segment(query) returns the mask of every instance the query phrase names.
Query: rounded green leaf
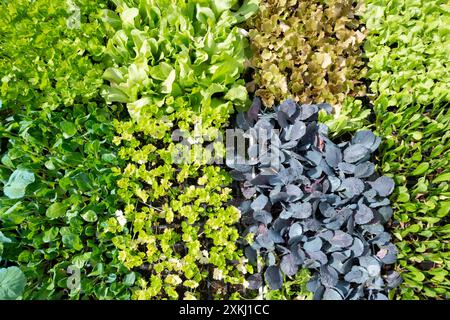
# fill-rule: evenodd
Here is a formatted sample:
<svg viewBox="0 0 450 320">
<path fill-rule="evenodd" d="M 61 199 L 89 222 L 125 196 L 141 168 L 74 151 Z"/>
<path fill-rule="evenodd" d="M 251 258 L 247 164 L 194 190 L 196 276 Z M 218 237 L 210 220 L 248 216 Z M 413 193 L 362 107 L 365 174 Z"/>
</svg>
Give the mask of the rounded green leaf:
<svg viewBox="0 0 450 320">
<path fill-rule="evenodd" d="M 417 167 L 411 174 L 411 175 L 416 176 L 424 174 L 429 168 L 429 163 L 425 162 L 417 166 Z"/>
<path fill-rule="evenodd" d="M 67 205 L 61 204 L 63 203 L 56 202 L 49 206 L 46 212 L 46 216 L 51 219 L 55 219 L 61 217 L 65 215 L 67 209 Z"/>
<path fill-rule="evenodd" d="M 93 210 L 89 210 L 87 211 L 81 215 L 84 220 L 88 222 L 93 222 L 97 221 L 98 218 L 96 213 Z"/>
<path fill-rule="evenodd" d="M 64 138 L 68 138 L 74 136 L 77 132 L 76 125 L 75 127 L 74 123 L 67 121 L 62 121 L 60 125 L 63 132 L 63 134 Z"/>
</svg>

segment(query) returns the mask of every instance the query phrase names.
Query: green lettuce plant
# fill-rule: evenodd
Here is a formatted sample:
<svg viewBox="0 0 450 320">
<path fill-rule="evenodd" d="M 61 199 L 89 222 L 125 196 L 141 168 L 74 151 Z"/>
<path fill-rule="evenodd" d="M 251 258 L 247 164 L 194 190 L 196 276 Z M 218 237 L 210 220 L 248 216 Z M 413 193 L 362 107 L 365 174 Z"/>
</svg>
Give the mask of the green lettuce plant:
<svg viewBox="0 0 450 320">
<path fill-rule="evenodd" d="M 371 81 L 370 87 L 374 95 L 374 107 L 377 131 L 385 138 L 380 150 L 380 167 L 384 173 L 393 177 L 396 183 L 393 199 L 395 222 L 390 226 L 400 253 L 397 269 L 402 272 L 404 282 L 397 291 L 391 293 L 391 297 L 398 299 L 449 299 L 450 285 L 448 275 L 450 270 L 448 250 L 450 246 L 448 216 L 450 209 L 449 187 L 450 177 L 449 154 L 450 144 L 449 139 L 450 119 L 449 102 L 450 66 L 447 61 L 450 48 L 450 8 L 447 0 L 429 1 L 405 0 L 390 1 L 380 0 L 367 0 L 364 19 L 369 32 L 365 47 L 370 69 L 367 76 Z"/>
<path fill-rule="evenodd" d="M 236 26 L 257 9 L 257 1 L 247 1 L 241 5 L 236 1 L 196 1 L 138 0 L 132 1 L 115 1 L 115 11 L 103 10 L 103 22 L 110 26 L 105 52 L 109 65 L 102 77 L 110 84 L 104 88 L 103 95 L 109 104 L 126 106 L 130 118 L 114 122 L 117 135 L 113 142 L 121 148 L 118 154 L 124 165 L 113 169 L 119 179 L 117 195 L 122 203 L 116 217 L 109 220 L 106 231 L 114 236 L 113 241 L 119 251 L 119 259 L 127 268 L 140 274 L 132 299 L 175 299 L 222 298 L 242 289 L 244 273 L 251 270 L 237 245 L 240 237 L 236 224 L 241 216 L 239 210 L 228 203 L 232 198 L 229 175 L 217 165 L 210 162 L 214 154 L 223 154 L 224 146 L 218 141 L 208 153 L 206 147 L 228 123 L 228 118 L 235 108 L 245 108 L 248 104 L 247 92 L 241 75 L 244 69 L 246 40 L 241 29 Z M 175 158 L 181 144 L 172 134 L 177 131 L 192 145 L 187 157 L 180 162 Z"/>
</svg>

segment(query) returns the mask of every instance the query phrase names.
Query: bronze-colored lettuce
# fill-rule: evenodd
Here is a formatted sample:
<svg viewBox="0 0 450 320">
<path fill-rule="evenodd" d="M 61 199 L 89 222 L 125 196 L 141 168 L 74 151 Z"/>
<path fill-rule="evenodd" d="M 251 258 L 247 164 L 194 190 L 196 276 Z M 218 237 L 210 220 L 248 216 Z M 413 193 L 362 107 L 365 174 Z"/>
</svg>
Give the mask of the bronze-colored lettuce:
<svg viewBox="0 0 450 320">
<path fill-rule="evenodd" d="M 299 103 L 325 102 L 337 105 L 343 102 L 346 96 L 359 96 L 365 94 L 365 85 L 361 80 L 365 74 L 366 69 L 362 57 L 362 43 L 365 37 L 365 28 L 360 23 L 358 15 L 359 8 L 357 1 L 345 0 L 261 0 L 259 14 L 247 22 L 253 53 L 251 64 L 255 70 L 254 81 L 247 84 L 248 91 L 254 92 L 261 97 L 265 106 L 270 106 L 287 98 L 292 98 Z"/>
</svg>

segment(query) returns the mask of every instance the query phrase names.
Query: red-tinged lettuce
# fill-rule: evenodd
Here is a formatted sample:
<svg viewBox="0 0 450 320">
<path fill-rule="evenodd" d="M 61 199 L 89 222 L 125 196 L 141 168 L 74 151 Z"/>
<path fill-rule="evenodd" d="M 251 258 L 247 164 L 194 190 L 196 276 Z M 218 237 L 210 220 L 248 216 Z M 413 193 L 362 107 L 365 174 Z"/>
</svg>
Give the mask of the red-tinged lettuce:
<svg viewBox="0 0 450 320">
<path fill-rule="evenodd" d="M 331 103 L 335 106 L 340 105 L 348 96 L 357 97 L 365 94 L 365 86 L 362 80 L 366 71 L 362 57 L 362 44 L 365 37 L 365 30 L 359 20 L 359 12 L 360 2 L 349 0 L 334 0 L 330 1 L 312 0 L 262 0 L 260 6 L 259 13 L 246 23 L 254 56 L 251 59 L 251 66 L 254 70 L 254 81 L 248 83 L 248 88 L 261 98 L 265 106 L 269 107 L 287 98 L 291 98 L 300 103 L 323 102 Z"/>
</svg>

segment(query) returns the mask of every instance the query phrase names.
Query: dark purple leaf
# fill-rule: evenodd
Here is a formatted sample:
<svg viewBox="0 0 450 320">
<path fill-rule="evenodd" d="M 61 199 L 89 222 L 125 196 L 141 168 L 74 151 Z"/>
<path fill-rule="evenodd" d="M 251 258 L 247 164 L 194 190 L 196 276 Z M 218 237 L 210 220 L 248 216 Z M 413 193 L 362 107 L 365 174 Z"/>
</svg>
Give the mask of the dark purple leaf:
<svg viewBox="0 0 450 320">
<path fill-rule="evenodd" d="M 244 181 L 246 180 L 244 174 L 241 172 L 236 170 L 232 170 L 231 169 L 230 174 L 234 180 L 239 181 Z"/>
<path fill-rule="evenodd" d="M 255 290 L 259 289 L 262 286 L 263 282 L 262 276 L 260 273 L 256 273 L 256 274 L 251 275 L 247 278 L 248 286 L 250 289 Z"/>
<path fill-rule="evenodd" d="M 331 192 L 335 192 L 340 186 L 341 185 L 341 181 L 338 177 L 332 176 L 328 176 L 327 178 L 331 185 Z"/>
<path fill-rule="evenodd" d="M 355 170 L 356 170 L 356 166 L 352 164 L 344 162 L 342 162 L 338 164 L 338 167 L 341 172 L 347 174 L 354 174 Z"/>
<path fill-rule="evenodd" d="M 251 207 L 252 209 L 256 211 L 260 211 L 264 209 L 264 208 L 268 202 L 268 198 L 265 195 L 261 194 L 252 202 Z"/>
<path fill-rule="evenodd" d="M 296 238 L 302 235 L 303 231 L 303 230 L 302 226 L 298 223 L 295 223 L 290 227 L 289 232 L 289 238 L 292 239 Z"/>
<path fill-rule="evenodd" d="M 348 163 L 355 163 L 363 159 L 369 154 L 370 150 L 359 144 L 354 144 L 347 147 L 344 151 L 344 161 Z"/>
<path fill-rule="evenodd" d="M 389 300 L 387 296 L 383 294 L 378 292 L 379 293 L 374 294 L 373 300 Z"/>
<path fill-rule="evenodd" d="M 360 257 L 364 252 L 364 245 L 362 241 L 359 238 L 355 237 L 352 246 L 348 248 L 352 251 L 353 255 L 353 257 Z"/>
<path fill-rule="evenodd" d="M 393 211 L 391 207 L 389 206 L 383 206 L 378 209 L 378 213 L 381 215 L 383 222 L 384 223 L 388 222 L 392 217 L 393 213 Z"/>
<path fill-rule="evenodd" d="M 305 156 L 309 161 L 310 159 L 311 163 L 316 164 L 314 165 L 319 165 L 322 159 L 322 154 L 320 152 L 316 151 L 308 151 Z"/>
<path fill-rule="evenodd" d="M 297 273 L 298 269 L 298 267 L 294 262 L 294 260 L 291 254 L 288 254 L 284 256 L 283 255 L 280 265 L 282 272 L 288 276 L 293 276 Z"/>
<path fill-rule="evenodd" d="M 327 231 L 323 231 L 317 234 L 317 236 L 318 236 L 323 239 L 327 241 L 331 240 L 334 234 L 333 233 L 331 230 L 325 230 Z"/>
<path fill-rule="evenodd" d="M 280 104 L 279 111 L 285 114 L 290 118 L 294 115 L 297 110 L 297 104 L 292 99 L 288 99 L 284 101 L 284 102 Z"/>
<path fill-rule="evenodd" d="M 269 250 L 272 250 L 274 247 L 274 242 L 269 238 L 268 233 L 264 234 L 260 234 L 255 238 L 255 242 L 260 245 L 260 246 Z"/>
<path fill-rule="evenodd" d="M 368 161 L 360 163 L 356 166 L 354 172 L 354 176 L 357 178 L 366 178 L 371 176 L 375 171 L 375 165 L 372 163 Z"/>
<path fill-rule="evenodd" d="M 344 278 L 348 282 L 361 284 L 365 282 L 368 278 L 368 274 L 366 270 L 363 268 L 359 266 L 353 266 L 350 272 L 345 275 Z"/>
<path fill-rule="evenodd" d="M 371 223 L 373 224 L 369 224 L 361 225 L 361 228 L 366 231 L 370 233 L 370 234 L 377 235 L 383 232 L 384 231 L 384 227 L 381 224 L 377 223 Z"/>
<path fill-rule="evenodd" d="M 255 98 L 253 101 L 252 105 L 247 112 L 247 117 L 254 122 L 256 122 L 258 119 L 258 115 L 260 111 L 261 107 L 261 100 L 259 97 L 255 97 Z"/>
<path fill-rule="evenodd" d="M 243 195 L 245 199 L 251 199 L 253 197 L 256 192 L 256 188 L 254 187 L 245 187 L 244 185 L 241 189 Z"/>
<path fill-rule="evenodd" d="M 338 247 L 348 247 L 352 245 L 353 241 L 353 237 L 346 233 L 340 230 L 336 230 L 333 237 L 329 242 L 331 244 Z"/>
<path fill-rule="evenodd" d="M 323 243 L 321 239 L 318 237 L 315 238 L 304 243 L 303 248 L 306 252 L 310 253 L 313 252 L 320 251 Z"/>
<path fill-rule="evenodd" d="M 310 258 L 311 260 L 319 263 L 319 266 L 327 264 L 328 260 L 327 256 L 321 251 L 315 251 L 313 252 L 307 252 L 307 254 Z"/>
<path fill-rule="evenodd" d="M 303 193 L 299 187 L 295 185 L 291 184 L 286 186 L 286 192 L 289 197 L 289 201 L 296 201 L 300 199 L 303 195 Z"/>
<path fill-rule="evenodd" d="M 282 276 L 280 269 L 276 266 L 272 266 L 268 267 L 265 273 L 265 279 L 269 286 L 271 290 L 279 290 L 282 286 L 283 281 Z"/>
<path fill-rule="evenodd" d="M 310 119 L 308 120 L 313 120 L 315 119 L 311 119 L 314 115 L 316 119 L 317 117 L 318 107 L 315 105 L 306 105 L 304 104 L 300 106 L 300 110 L 299 119 L 301 120 L 305 120 Z"/>
<path fill-rule="evenodd" d="M 365 187 L 363 181 L 357 178 L 347 178 L 342 181 L 341 187 L 340 185 L 340 190 L 345 190 L 345 192 L 346 196 L 350 198 L 354 196 L 359 195 L 364 191 Z"/>
<path fill-rule="evenodd" d="M 328 113 L 326 114 L 331 114 L 333 112 L 333 108 L 330 104 L 326 103 L 319 103 L 321 104 L 317 104 L 317 106 L 319 109 L 320 110 L 324 110 Z"/>
<path fill-rule="evenodd" d="M 363 204 L 361 204 L 360 203 L 359 208 L 355 215 L 355 222 L 358 224 L 366 224 L 370 222 L 374 217 L 372 210 L 370 208 Z"/>
<path fill-rule="evenodd" d="M 380 196 L 383 197 L 389 196 L 393 191 L 395 186 L 393 179 L 385 176 L 381 176 L 376 180 L 375 181 L 370 183 Z"/>
<path fill-rule="evenodd" d="M 390 200 L 388 198 L 384 198 L 382 201 L 374 202 L 370 203 L 369 207 L 373 208 L 377 208 L 385 206 L 388 206 L 390 204 Z"/>
<path fill-rule="evenodd" d="M 257 260 L 257 255 L 256 250 L 249 246 L 247 246 L 244 251 L 245 255 L 251 264 L 256 264 Z"/>
<path fill-rule="evenodd" d="M 394 271 L 390 271 L 385 278 L 387 283 L 387 288 L 389 289 L 393 289 L 395 288 L 402 283 L 402 279 L 398 273 Z"/>
<path fill-rule="evenodd" d="M 310 203 L 309 202 L 305 202 L 305 203 L 298 204 L 296 203 L 292 203 L 289 208 L 290 211 L 293 212 L 292 217 L 296 218 L 297 219 L 304 219 L 310 217 L 312 213 L 312 207 Z"/>
<path fill-rule="evenodd" d="M 339 293 L 339 292 L 334 289 L 330 288 L 326 288 L 322 299 L 325 300 L 343 300 L 343 298 Z"/>
<path fill-rule="evenodd" d="M 334 269 L 329 266 L 324 266 L 320 268 L 320 274 L 321 282 L 326 288 L 335 287 L 338 282 L 338 274 L 335 269 Z"/>
<path fill-rule="evenodd" d="M 268 224 L 272 221 L 272 215 L 268 212 L 264 210 L 260 210 L 262 211 L 254 211 L 253 216 L 253 218 L 257 221 L 267 225 Z"/>
<path fill-rule="evenodd" d="M 352 140 L 352 144 L 360 144 L 364 146 L 372 152 L 374 152 L 378 147 L 380 143 L 380 138 L 376 137 L 371 131 L 365 130 L 363 131 L 359 131 L 357 132 Z"/>
<path fill-rule="evenodd" d="M 329 166 L 333 168 L 336 168 L 342 161 L 342 153 L 340 149 L 333 144 L 329 143 L 327 143 L 325 147 L 325 159 Z"/>
<path fill-rule="evenodd" d="M 274 266 L 276 263 L 276 258 L 273 252 L 269 252 L 266 257 L 266 264 L 269 266 Z"/>
<path fill-rule="evenodd" d="M 359 257 L 359 261 L 360 265 L 366 269 L 369 276 L 372 277 L 378 276 L 381 270 L 380 262 L 376 259 L 372 257 L 368 256 L 361 256 L 363 257 Z"/>
<path fill-rule="evenodd" d="M 236 117 L 236 123 L 239 128 L 244 130 L 248 130 L 250 127 L 249 123 L 248 123 L 246 118 L 244 114 L 242 113 L 238 113 Z"/>
<path fill-rule="evenodd" d="M 269 230 L 269 237 L 274 243 L 278 244 L 280 243 L 284 243 L 284 239 L 282 237 L 279 233 L 273 230 Z"/>
<path fill-rule="evenodd" d="M 304 122 L 300 121 L 296 121 L 292 127 L 292 131 L 290 135 L 290 140 L 298 140 L 304 136 L 306 132 L 306 126 Z"/>
<path fill-rule="evenodd" d="M 293 158 L 289 160 L 290 170 L 290 174 L 295 178 L 297 178 L 303 174 L 303 167 L 299 161 Z"/>
</svg>

